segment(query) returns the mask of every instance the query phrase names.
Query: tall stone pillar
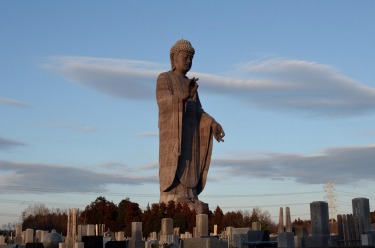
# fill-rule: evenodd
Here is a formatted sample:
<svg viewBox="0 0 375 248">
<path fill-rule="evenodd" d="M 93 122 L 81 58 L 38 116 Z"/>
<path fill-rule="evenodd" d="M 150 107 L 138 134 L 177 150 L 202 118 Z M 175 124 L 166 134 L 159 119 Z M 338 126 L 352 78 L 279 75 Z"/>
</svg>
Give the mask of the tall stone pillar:
<svg viewBox="0 0 375 248">
<path fill-rule="evenodd" d="M 328 236 L 330 235 L 329 226 L 329 224 L 328 203 L 323 201 L 317 201 L 310 203 L 310 211 L 311 219 L 312 231 L 312 235 L 319 235 Z"/>
<path fill-rule="evenodd" d="M 323 201 L 317 201 L 310 203 L 310 207 L 311 223 L 312 236 L 308 237 L 306 240 L 308 246 L 313 247 L 328 247 L 330 233 L 329 224 L 328 203 Z"/>
<path fill-rule="evenodd" d="M 129 241 L 128 247 L 131 248 L 143 248 L 145 247 L 145 243 L 142 239 L 143 236 L 142 231 L 142 222 L 132 222 L 132 236 L 130 240 Z"/>
<path fill-rule="evenodd" d="M 288 207 L 286 207 L 286 224 L 285 228 L 286 230 L 284 231 L 288 232 L 292 232 L 291 216 L 290 212 L 290 208 Z"/>
<path fill-rule="evenodd" d="M 197 233 L 197 237 L 207 236 L 209 235 L 208 230 L 208 215 L 206 214 L 197 214 L 196 217 L 196 223 Z"/>
<path fill-rule="evenodd" d="M 284 208 L 280 207 L 279 214 L 279 218 L 278 229 L 278 233 L 283 233 L 284 231 L 284 220 L 283 213 L 283 209 Z"/>
<path fill-rule="evenodd" d="M 353 199 L 352 200 L 352 205 L 354 222 L 358 225 L 359 233 L 360 234 L 366 234 L 371 232 L 371 219 L 370 212 L 369 199 L 365 198 L 355 198 Z"/>
<path fill-rule="evenodd" d="M 22 242 L 22 224 L 16 224 L 16 230 L 15 243 L 17 244 L 21 244 Z"/>
<path fill-rule="evenodd" d="M 171 218 L 163 218 L 161 221 L 161 235 L 173 235 L 173 219 Z"/>
</svg>

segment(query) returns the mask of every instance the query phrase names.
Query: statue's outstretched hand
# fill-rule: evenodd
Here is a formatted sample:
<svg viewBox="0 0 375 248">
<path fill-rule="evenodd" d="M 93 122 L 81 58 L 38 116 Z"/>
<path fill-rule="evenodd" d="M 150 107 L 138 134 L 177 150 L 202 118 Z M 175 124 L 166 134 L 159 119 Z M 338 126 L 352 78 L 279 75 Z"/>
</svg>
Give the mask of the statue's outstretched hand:
<svg viewBox="0 0 375 248">
<path fill-rule="evenodd" d="M 216 122 L 215 121 L 212 125 L 212 128 L 213 134 L 215 138 L 218 142 L 224 142 L 223 136 L 224 138 L 225 134 L 225 133 L 220 124 Z"/>
</svg>

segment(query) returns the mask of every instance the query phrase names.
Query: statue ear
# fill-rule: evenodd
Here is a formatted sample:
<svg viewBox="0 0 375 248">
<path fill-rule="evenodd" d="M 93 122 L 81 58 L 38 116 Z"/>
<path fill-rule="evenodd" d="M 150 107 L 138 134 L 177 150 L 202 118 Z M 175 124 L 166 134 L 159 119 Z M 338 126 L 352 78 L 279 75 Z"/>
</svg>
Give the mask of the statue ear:
<svg viewBox="0 0 375 248">
<path fill-rule="evenodd" d="M 170 59 L 172 72 L 173 71 L 175 70 L 174 61 L 174 54 L 172 54 L 174 53 L 170 54 Z"/>
</svg>

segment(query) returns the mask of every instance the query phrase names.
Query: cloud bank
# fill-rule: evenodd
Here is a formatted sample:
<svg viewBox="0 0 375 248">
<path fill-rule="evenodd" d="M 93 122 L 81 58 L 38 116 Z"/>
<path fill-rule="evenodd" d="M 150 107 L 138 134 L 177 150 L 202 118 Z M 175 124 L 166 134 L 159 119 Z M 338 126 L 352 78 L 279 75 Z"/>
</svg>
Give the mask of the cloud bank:
<svg viewBox="0 0 375 248">
<path fill-rule="evenodd" d="M 302 155 L 298 154 L 268 153 L 258 154 L 262 156 L 237 159 L 213 159 L 213 166 L 223 169 L 231 176 L 251 178 L 278 179 L 286 178 L 293 179 L 297 182 L 303 184 L 323 184 L 331 181 L 337 184 L 343 184 L 354 185 L 359 182 L 364 181 L 373 181 L 373 176 L 375 172 L 375 168 L 374 164 L 375 158 L 375 145 L 367 145 L 369 146 L 349 147 L 334 147 L 323 150 L 318 154 Z"/>
<path fill-rule="evenodd" d="M 375 145 L 353 147 L 333 147 L 323 150 L 318 154 L 296 154 L 274 153 L 259 153 L 246 158 L 232 158 L 212 159 L 212 170 L 217 170 L 229 180 L 242 177 L 249 179 L 253 178 L 277 180 L 291 179 L 300 184 L 324 184 L 331 181 L 339 185 L 355 185 L 360 183 L 373 181 L 375 154 Z M 85 169 L 61 165 L 5 161 L 0 160 L 0 194 L 11 191 L 15 193 L 42 193 L 89 192 L 100 193 L 106 191 L 106 186 L 113 184 L 124 185 L 138 185 L 150 183 L 157 185 L 158 181 L 157 175 L 158 163 L 156 162 L 141 167 L 133 168 L 121 163 L 108 163 L 100 164 L 101 172 L 94 169 Z M 144 176 L 138 176 L 146 171 L 151 172 Z M 210 176 L 211 180 L 215 180 L 213 176 Z"/>
<path fill-rule="evenodd" d="M 0 160 L 0 193 L 9 192 L 10 187 L 14 193 L 53 193 L 76 192 L 95 192 L 97 193 L 106 191 L 106 186 L 110 184 L 129 185 L 138 185 L 146 183 L 157 183 L 158 181 L 157 176 L 150 176 L 138 177 L 115 173 L 110 173 L 96 172 L 93 170 L 71 167 L 63 165 L 59 165 L 36 163 L 17 162 Z"/>
<path fill-rule="evenodd" d="M 190 72 L 189 75 L 199 77 L 200 90 L 208 93 L 226 95 L 230 97 L 235 97 L 256 106 L 271 109 L 280 109 L 304 112 L 321 115 L 330 115 L 341 116 L 363 114 L 373 111 L 375 107 L 375 89 L 367 86 L 342 74 L 331 66 L 302 60 L 271 59 L 262 61 L 254 61 L 239 66 L 231 76 L 224 76 L 195 72 Z M 167 70 L 168 66 L 150 62 L 102 58 L 65 56 L 52 58 L 46 63 L 45 67 L 59 74 L 70 81 L 99 91 L 103 93 L 116 97 L 139 100 L 155 100 L 155 81 L 159 73 Z"/>
</svg>

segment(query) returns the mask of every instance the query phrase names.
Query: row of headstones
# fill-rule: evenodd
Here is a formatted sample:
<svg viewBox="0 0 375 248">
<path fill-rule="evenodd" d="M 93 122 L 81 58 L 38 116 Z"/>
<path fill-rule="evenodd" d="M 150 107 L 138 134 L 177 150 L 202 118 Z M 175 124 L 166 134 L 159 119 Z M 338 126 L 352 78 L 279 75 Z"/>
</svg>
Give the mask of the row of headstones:
<svg viewBox="0 0 375 248">
<path fill-rule="evenodd" d="M 318 201 L 310 203 L 311 227 L 311 234 L 309 237 L 307 231 L 298 233 L 301 235 L 295 235 L 295 232 L 291 232 L 291 226 L 288 225 L 290 216 L 290 211 L 288 217 L 288 208 L 287 211 L 287 225 L 284 232 L 284 228 L 282 218 L 282 211 L 280 211 L 279 224 L 279 231 L 277 239 L 278 247 L 286 247 L 290 248 L 297 247 L 327 247 L 331 246 L 370 245 L 375 245 L 375 232 L 371 230 L 371 221 L 369 199 L 365 198 L 356 198 L 352 200 L 353 214 L 337 216 L 338 224 L 338 235 L 330 235 L 329 225 L 328 202 Z"/>
</svg>

